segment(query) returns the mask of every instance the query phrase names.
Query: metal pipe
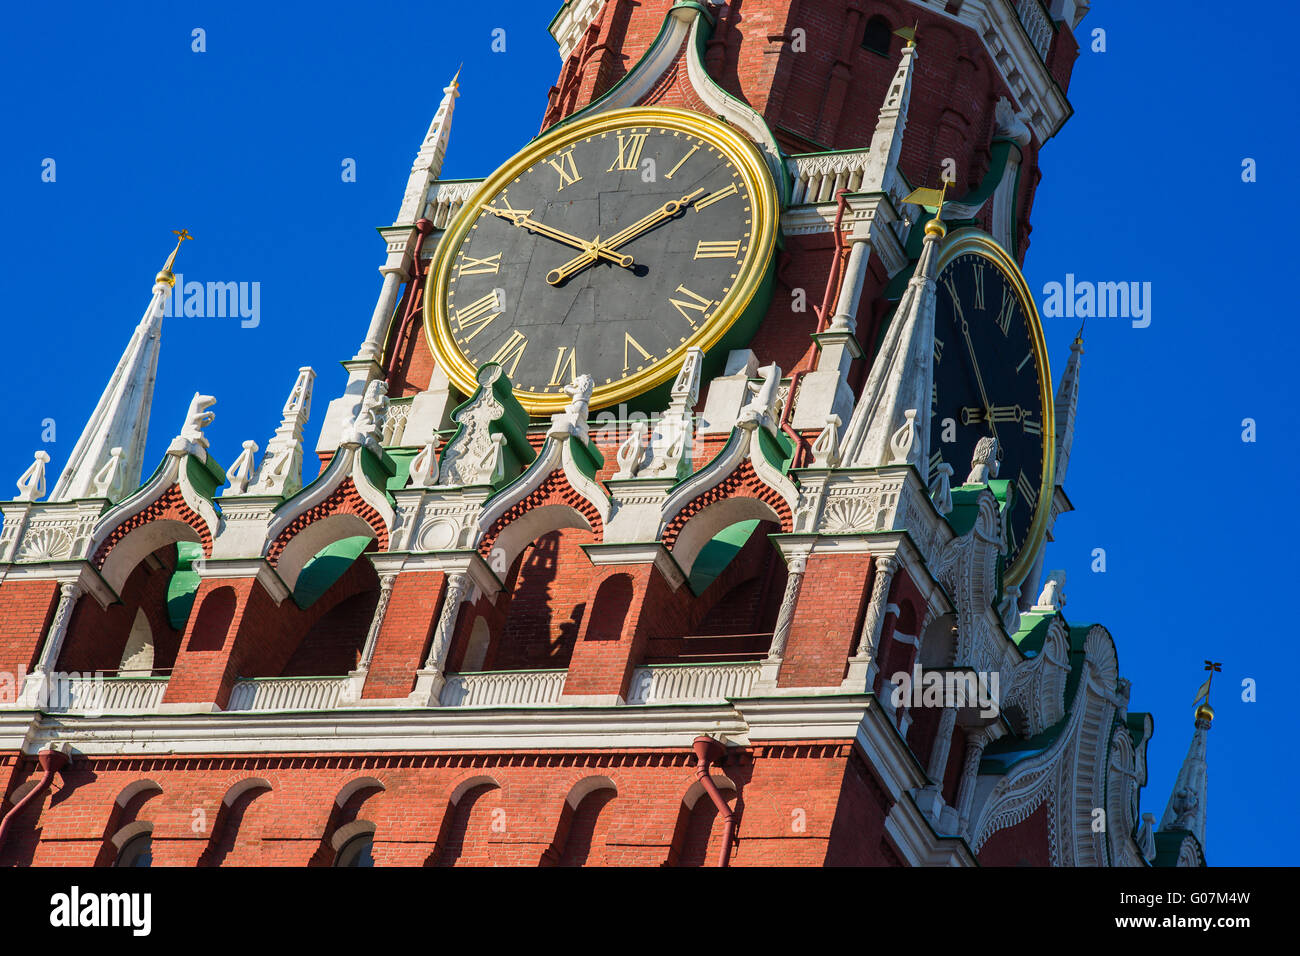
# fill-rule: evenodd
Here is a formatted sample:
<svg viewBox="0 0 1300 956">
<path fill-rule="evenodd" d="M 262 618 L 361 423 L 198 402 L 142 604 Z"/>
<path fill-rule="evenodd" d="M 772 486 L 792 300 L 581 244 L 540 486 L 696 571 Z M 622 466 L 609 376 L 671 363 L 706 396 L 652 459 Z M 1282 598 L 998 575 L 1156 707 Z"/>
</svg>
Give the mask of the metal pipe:
<svg viewBox="0 0 1300 956">
<path fill-rule="evenodd" d="M 43 773 L 41 780 L 23 798 L 16 803 L 0 822 L 0 850 L 2 850 L 10 828 L 13 822 L 29 804 L 40 798 L 50 786 L 56 773 L 68 765 L 70 758 L 64 751 L 54 749 L 40 751 L 37 758 Z"/>
<path fill-rule="evenodd" d="M 726 869 L 729 863 L 734 832 L 734 815 L 709 775 L 710 765 L 719 762 L 725 754 L 725 749 L 719 741 L 706 735 L 701 735 L 694 740 L 693 749 L 698 760 L 696 774 L 697 778 L 713 802 L 724 822 L 723 840 L 718 866 Z"/>
</svg>

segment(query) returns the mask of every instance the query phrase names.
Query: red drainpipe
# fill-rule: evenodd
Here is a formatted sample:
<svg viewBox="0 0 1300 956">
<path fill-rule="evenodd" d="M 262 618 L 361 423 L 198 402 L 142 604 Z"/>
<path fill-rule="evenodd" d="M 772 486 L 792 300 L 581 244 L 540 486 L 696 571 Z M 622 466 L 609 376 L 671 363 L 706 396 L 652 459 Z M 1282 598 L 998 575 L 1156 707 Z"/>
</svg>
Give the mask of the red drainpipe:
<svg viewBox="0 0 1300 956">
<path fill-rule="evenodd" d="M 696 773 L 697 778 L 708 794 L 724 821 L 723 842 L 719 858 L 719 867 L 726 868 L 729 863 L 734 832 L 734 815 L 710 777 L 710 765 L 719 762 L 725 754 L 725 749 L 721 743 L 712 737 L 703 735 L 696 738 L 692 745 L 698 761 Z"/>
<path fill-rule="evenodd" d="M 11 824 L 29 804 L 40 798 L 52 783 L 54 776 L 69 764 L 69 756 L 61 750 L 50 749 L 39 752 L 38 761 L 43 773 L 40 780 L 4 817 L 0 824 L 0 850 L 2 850 Z"/>
<path fill-rule="evenodd" d="M 821 307 L 818 314 L 817 334 L 823 332 L 826 327 L 838 293 L 841 274 L 843 266 L 843 255 L 845 246 L 841 227 L 843 216 L 847 203 L 848 189 L 841 189 L 837 194 L 837 208 L 833 230 L 835 247 L 834 260 Z"/>
<path fill-rule="evenodd" d="M 794 443 L 794 451 L 790 468 L 797 468 L 801 466 L 805 457 L 806 444 L 798 432 L 793 429 L 789 422 L 794 399 L 796 395 L 799 382 L 805 372 L 801 371 L 792 372 L 787 398 L 783 406 L 779 424 L 779 428 L 791 438 Z"/>
</svg>

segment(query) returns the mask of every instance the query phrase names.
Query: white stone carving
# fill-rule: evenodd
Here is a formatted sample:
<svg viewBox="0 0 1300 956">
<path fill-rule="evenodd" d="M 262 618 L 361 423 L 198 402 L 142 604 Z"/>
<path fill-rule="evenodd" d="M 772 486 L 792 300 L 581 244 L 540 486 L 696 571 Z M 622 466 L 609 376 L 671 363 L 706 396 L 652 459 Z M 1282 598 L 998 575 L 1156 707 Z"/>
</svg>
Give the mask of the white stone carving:
<svg viewBox="0 0 1300 956">
<path fill-rule="evenodd" d="M 204 430 L 215 418 L 215 413 L 207 410 L 216 403 L 216 398 L 196 392 L 191 401 L 186 417 L 186 422 L 179 435 L 174 439 L 169 448 L 169 452 L 183 452 L 206 462 L 207 456 L 208 441 L 204 434 Z"/>
<path fill-rule="evenodd" d="M 436 483 L 438 472 L 438 465 L 436 453 L 436 439 L 426 444 L 411 463 L 407 486 L 414 488 L 426 488 Z"/>
<path fill-rule="evenodd" d="M 255 477 L 256 467 L 256 453 L 259 447 L 254 440 L 246 440 L 242 445 L 242 452 L 232 465 L 228 475 L 230 488 L 227 494 L 231 496 L 239 496 L 247 493 L 250 481 Z"/>
<path fill-rule="evenodd" d="M 110 458 L 94 477 L 93 486 L 95 497 L 106 498 L 112 501 L 118 501 L 122 496 L 122 480 L 125 473 L 124 450 L 120 447 L 115 447 L 110 450 Z"/>
<path fill-rule="evenodd" d="M 891 437 L 890 446 L 894 456 L 890 464 L 902 464 L 915 463 L 916 450 L 919 446 L 917 423 L 916 425 L 917 409 L 908 409 L 904 411 L 905 422 Z"/>
<path fill-rule="evenodd" d="M 257 494 L 290 497 L 302 489 L 302 469 L 304 449 L 303 430 L 309 418 L 315 373 L 311 367 L 301 367 L 282 412 L 282 422 L 268 443 L 258 471 L 254 486 Z"/>
<path fill-rule="evenodd" d="M 832 414 L 826 417 L 826 425 L 812 446 L 812 452 L 815 467 L 824 468 L 835 468 L 839 466 L 841 459 L 839 436 L 840 416 Z"/>
<path fill-rule="evenodd" d="M 776 427 L 777 407 L 782 370 L 774 362 L 759 370 L 763 377 L 761 384 L 749 386 L 753 398 L 741 409 L 736 422 L 738 427 L 743 427 L 748 424 L 761 426 L 773 431 Z"/>
<path fill-rule="evenodd" d="M 574 437 L 585 443 L 588 439 L 588 411 L 589 403 L 594 387 L 594 379 L 589 375 L 584 373 L 576 376 L 573 381 L 563 387 L 563 391 L 572 397 L 564 410 L 553 415 L 549 434 L 554 437 Z"/>
<path fill-rule="evenodd" d="M 949 515 L 954 507 L 951 491 L 951 477 L 953 473 L 952 465 L 942 461 L 935 470 L 935 477 L 930 486 L 931 498 L 935 505 L 937 511 L 942 515 Z"/>
<path fill-rule="evenodd" d="M 355 444 L 364 446 L 377 455 L 382 455 L 381 436 L 387 416 L 388 401 L 387 384 L 384 380 L 378 379 L 368 384 L 361 406 L 351 427 L 343 432 L 343 444 Z"/>
<path fill-rule="evenodd" d="M 972 457 L 971 468 L 965 483 L 977 485 L 987 485 L 990 479 L 997 477 L 1001 461 L 1001 451 L 997 439 L 992 437 L 985 437 L 978 440 Z"/>
<path fill-rule="evenodd" d="M 649 449 L 646 440 L 647 426 L 642 422 L 633 422 L 630 426 L 629 436 L 619 447 L 616 457 L 620 470 L 614 475 L 614 479 L 628 479 L 636 477 L 645 462 L 646 454 Z"/>
<path fill-rule="evenodd" d="M 17 481 L 17 486 L 19 493 L 13 500 L 32 502 L 44 496 L 46 492 L 46 465 L 50 460 L 50 456 L 44 450 L 35 452 L 33 464 L 27 468 Z"/>
<path fill-rule="evenodd" d="M 1064 608 L 1066 601 L 1064 587 L 1067 573 L 1063 570 L 1056 570 L 1050 572 L 1033 610 L 1037 612 L 1059 612 Z"/>
</svg>

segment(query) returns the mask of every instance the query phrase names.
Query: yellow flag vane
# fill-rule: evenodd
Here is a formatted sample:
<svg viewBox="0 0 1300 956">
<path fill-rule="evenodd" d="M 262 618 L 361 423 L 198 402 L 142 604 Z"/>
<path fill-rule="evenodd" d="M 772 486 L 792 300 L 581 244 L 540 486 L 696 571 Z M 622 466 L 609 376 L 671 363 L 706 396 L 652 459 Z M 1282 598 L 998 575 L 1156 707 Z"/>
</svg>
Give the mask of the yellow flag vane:
<svg viewBox="0 0 1300 956">
<path fill-rule="evenodd" d="M 183 242 L 195 238 L 184 228 L 180 230 L 172 230 L 173 234 L 177 236 L 177 244 L 169 256 L 163 268 L 156 276 L 156 281 L 165 282 L 170 285 L 174 283 L 174 276 L 172 271 L 176 256 Z"/>
</svg>

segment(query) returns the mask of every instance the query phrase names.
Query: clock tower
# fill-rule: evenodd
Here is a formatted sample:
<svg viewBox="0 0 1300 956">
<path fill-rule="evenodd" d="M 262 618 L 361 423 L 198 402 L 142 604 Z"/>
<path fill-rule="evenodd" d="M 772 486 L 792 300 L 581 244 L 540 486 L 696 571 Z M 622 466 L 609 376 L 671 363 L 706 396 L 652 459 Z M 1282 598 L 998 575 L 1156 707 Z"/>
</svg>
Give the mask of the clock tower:
<svg viewBox="0 0 1300 956">
<path fill-rule="evenodd" d="M 198 395 L 163 465 L 138 489 L 108 478 L 142 473 L 137 450 L 67 465 L 94 498 L 45 493 L 40 456 L 5 511 L 0 557 L 1 648 L 26 677 L 0 728 L 28 719 L 0 773 L 11 803 L 0 833 L 0 862 L 382 865 L 1154 865 L 1203 863 L 1204 820 L 1170 813 L 1158 836 L 1139 811 L 1152 718 L 1132 711 L 1110 631 L 1065 616 L 1065 572 L 1044 570 L 1055 519 L 1072 508 L 1064 489 L 1080 395 L 1081 337 L 1054 378 L 1035 302 L 1023 275 L 1041 150 L 1069 118 L 1068 85 L 1088 0 L 567 0 L 549 25 L 563 61 L 534 138 L 509 144 L 477 180 L 440 180 L 456 109 L 484 108 L 453 78 L 419 150 L 386 243 L 376 307 L 324 413 L 313 459 L 304 435 L 316 373 L 301 368 L 264 456 L 250 440 L 227 473 L 208 452 L 209 396 Z M 108 447 L 148 410 L 147 368 L 133 339 L 116 384 L 97 409 L 85 447 Z M 171 804 L 208 800 L 218 824 L 199 840 Z M 42 772 L 57 764 L 69 781 L 57 806 L 40 797 Z M 1204 805 L 1205 773 L 1188 775 L 1179 806 Z M 77 759 L 31 748 L 50 738 L 79 740 Z"/>
</svg>

